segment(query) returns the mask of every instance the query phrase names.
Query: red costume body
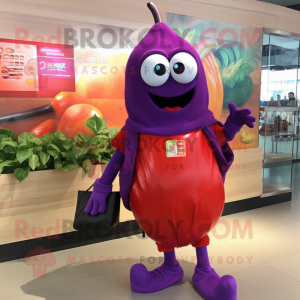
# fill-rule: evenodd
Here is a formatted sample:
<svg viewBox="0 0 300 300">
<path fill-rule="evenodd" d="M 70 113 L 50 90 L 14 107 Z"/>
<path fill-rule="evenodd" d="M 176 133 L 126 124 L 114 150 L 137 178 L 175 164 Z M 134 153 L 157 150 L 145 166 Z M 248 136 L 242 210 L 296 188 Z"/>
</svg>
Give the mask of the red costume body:
<svg viewBox="0 0 300 300">
<path fill-rule="evenodd" d="M 196 130 L 189 133 L 167 137 L 139 134 L 138 146 L 132 187 L 130 193 L 130 206 L 137 222 L 149 237 L 155 241 L 160 252 L 170 252 L 176 247 L 182 247 L 190 244 L 196 247 L 201 247 L 209 244 L 208 232 L 216 225 L 223 211 L 225 197 L 222 177 L 211 145 L 201 130 Z M 185 155 L 174 157 L 167 157 L 166 142 L 171 140 L 185 141 Z M 113 146 L 123 152 L 126 131 L 122 130 L 115 138 L 112 143 Z M 226 141 L 223 127 L 214 124 L 212 127 L 221 145 Z"/>
</svg>

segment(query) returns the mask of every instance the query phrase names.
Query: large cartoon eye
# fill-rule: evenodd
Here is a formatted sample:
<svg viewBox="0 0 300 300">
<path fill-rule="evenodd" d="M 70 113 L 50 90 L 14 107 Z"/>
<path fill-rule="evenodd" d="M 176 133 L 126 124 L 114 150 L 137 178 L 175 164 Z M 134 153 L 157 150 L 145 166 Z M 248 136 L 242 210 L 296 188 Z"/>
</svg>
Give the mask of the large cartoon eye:
<svg viewBox="0 0 300 300">
<path fill-rule="evenodd" d="M 170 62 L 171 73 L 173 78 L 179 83 L 184 84 L 186 84 L 190 82 L 196 77 L 198 69 L 196 60 L 189 54 L 184 52 L 180 52 L 173 56 Z"/>
<path fill-rule="evenodd" d="M 165 56 L 157 54 L 153 54 L 155 55 L 151 55 L 144 60 L 141 66 L 140 72 L 143 80 L 144 80 L 144 82 L 150 86 L 157 87 L 162 85 L 168 80 L 169 76 L 169 62 Z"/>
</svg>

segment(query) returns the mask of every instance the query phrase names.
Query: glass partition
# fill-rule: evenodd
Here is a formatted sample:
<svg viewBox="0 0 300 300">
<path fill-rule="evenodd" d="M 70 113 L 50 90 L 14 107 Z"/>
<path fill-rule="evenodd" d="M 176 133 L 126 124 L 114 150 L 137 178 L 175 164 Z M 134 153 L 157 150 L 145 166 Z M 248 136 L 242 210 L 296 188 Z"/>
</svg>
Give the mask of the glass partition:
<svg viewBox="0 0 300 300">
<path fill-rule="evenodd" d="M 292 162 L 299 157 L 300 146 L 299 141 L 299 113 L 300 79 L 299 64 L 300 60 L 299 51 L 299 38 L 291 37 L 283 37 L 270 34 L 263 34 L 263 40 L 262 63 L 260 108 L 259 133 L 259 146 L 264 148 L 263 180 L 263 195 L 275 192 L 283 192 L 290 189 L 291 183 Z"/>
</svg>

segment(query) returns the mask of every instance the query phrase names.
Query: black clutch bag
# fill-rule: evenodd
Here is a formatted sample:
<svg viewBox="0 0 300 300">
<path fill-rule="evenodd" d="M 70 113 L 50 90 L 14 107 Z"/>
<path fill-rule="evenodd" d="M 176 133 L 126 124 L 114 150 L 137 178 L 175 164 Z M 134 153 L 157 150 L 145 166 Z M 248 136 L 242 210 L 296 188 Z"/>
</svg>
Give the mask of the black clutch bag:
<svg viewBox="0 0 300 300">
<path fill-rule="evenodd" d="M 111 192 L 107 199 L 106 208 L 105 213 L 99 214 L 96 216 L 92 216 L 84 213 L 85 208 L 89 200 L 92 193 L 89 191 L 93 185 L 85 191 L 78 191 L 77 205 L 75 215 L 73 226 L 74 230 L 107 230 L 114 227 L 119 224 L 120 202 L 120 192 Z"/>
</svg>

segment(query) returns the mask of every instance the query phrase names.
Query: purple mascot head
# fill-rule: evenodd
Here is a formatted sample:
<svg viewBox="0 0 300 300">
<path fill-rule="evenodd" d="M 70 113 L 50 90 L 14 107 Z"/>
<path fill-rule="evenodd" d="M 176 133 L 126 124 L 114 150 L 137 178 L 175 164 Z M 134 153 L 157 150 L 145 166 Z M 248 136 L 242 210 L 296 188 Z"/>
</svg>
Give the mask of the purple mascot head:
<svg viewBox="0 0 300 300">
<path fill-rule="evenodd" d="M 164 136 L 184 133 L 207 126 L 215 122 L 212 112 L 208 110 L 209 97 L 205 73 L 200 57 L 192 45 L 176 34 L 167 24 L 163 23 L 158 11 L 153 3 L 149 2 L 148 6 L 154 16 L 155 24 L 141 41 L 134 49 L 129 58 L 126 69 L 125 78 L 125 99 L 126 107 L 129 117 L 126 122 L 126 128 L 142 133 L 151 134 L 164 135 Z"/>
</svg>

